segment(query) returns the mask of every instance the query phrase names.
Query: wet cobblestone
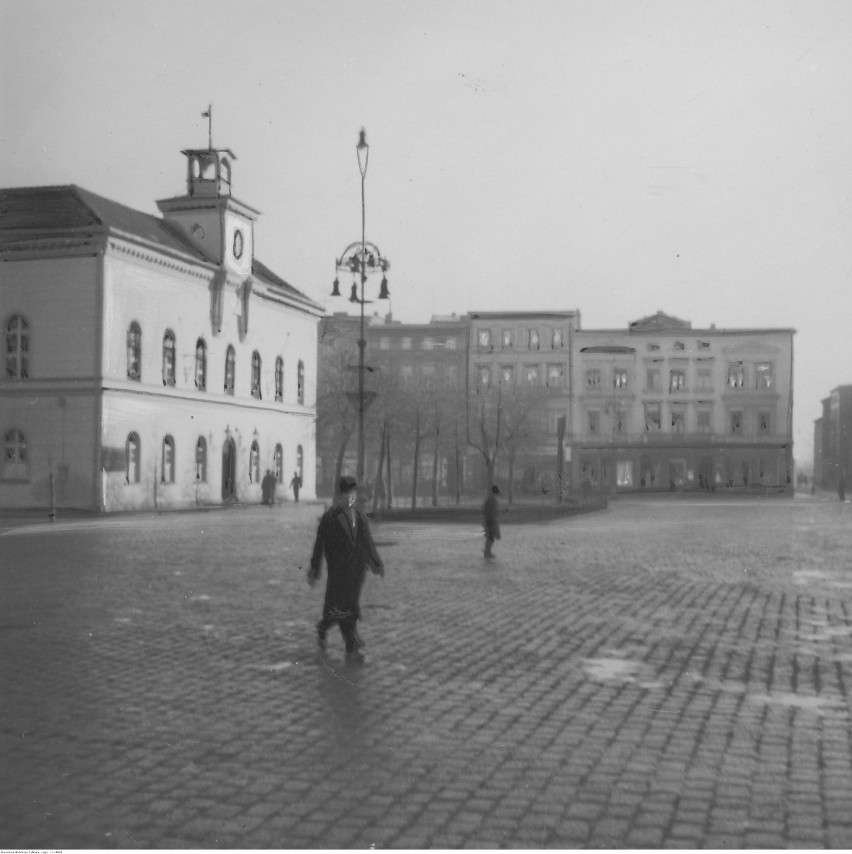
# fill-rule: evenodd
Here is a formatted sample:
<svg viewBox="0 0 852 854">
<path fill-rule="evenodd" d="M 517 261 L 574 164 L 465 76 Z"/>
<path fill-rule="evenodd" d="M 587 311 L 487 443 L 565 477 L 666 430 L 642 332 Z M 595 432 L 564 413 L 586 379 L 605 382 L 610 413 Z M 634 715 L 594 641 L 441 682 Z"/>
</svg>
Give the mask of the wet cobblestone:
<svg viewBox="0 0 852 854">
<path fill-rule="evenodd" d="M 322 595 L 306 586 L 304 576 L 319 505 L 97 519 L 79 517 L 51 526 L 0 522 L 0 848 L 565 847 L 849 847 L 852 842 L 852 742 L 849 693 L 852 671 L 852 506 L 822 500 L 744 500 L 617 501 L 601 514 L 505 528 L 495 562 L 484 564 L 477 530 L 453 524 L 385 523 L 375 530 L 389 572 L 366 583 L 363 631 L 371 658 L 365 666 L 347 664 L 337 635 L 322 655 L 312 634 Z"/>
</svg>

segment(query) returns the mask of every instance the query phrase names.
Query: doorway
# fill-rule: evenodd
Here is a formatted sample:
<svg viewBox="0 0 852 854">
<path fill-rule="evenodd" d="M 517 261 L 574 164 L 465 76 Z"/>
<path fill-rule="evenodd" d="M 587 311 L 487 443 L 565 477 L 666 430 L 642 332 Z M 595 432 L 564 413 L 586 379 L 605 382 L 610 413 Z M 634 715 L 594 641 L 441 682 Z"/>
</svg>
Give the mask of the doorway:
<svg viewBox="0 0 852 854">
<path fill-rule="evenodd" d="M 233 438 L 227 438 L 223 446 L 222 463 L 222 501 L 235 500 L 236 496 L 235 483 L 236 485 L 236 450 Z"/>
</svg>

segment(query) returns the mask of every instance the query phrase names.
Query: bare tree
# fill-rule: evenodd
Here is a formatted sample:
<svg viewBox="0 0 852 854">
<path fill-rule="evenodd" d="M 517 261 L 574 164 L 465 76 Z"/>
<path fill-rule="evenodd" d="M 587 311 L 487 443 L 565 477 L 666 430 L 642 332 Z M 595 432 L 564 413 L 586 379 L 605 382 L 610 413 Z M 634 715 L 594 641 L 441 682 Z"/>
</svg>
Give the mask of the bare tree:
<svg viewBox="0 0 852 854">
<path fill-rule="evenodd" d="M 502 405 L 502 387 L 498 385 L 495 393 L 493 389 L 480 389 L 469 402 L 468 443 L 481 454 L 485 465 L 487 486 L 493 485 L 495 465 L 501 449 Z"/>
<path fill-rule="evenodd" d="M 512 503 L 514 495 L 514 472 L 516 461 L 528 453 L 534 453 L 543 443 L 546 436 L 541 424 L 545 409 L 544 405 L 546 398 L 539 387 L 517 387 L 503 396 L 503 427 L 502 442 L 508 462 L 508 503 Z"/>
</svg>

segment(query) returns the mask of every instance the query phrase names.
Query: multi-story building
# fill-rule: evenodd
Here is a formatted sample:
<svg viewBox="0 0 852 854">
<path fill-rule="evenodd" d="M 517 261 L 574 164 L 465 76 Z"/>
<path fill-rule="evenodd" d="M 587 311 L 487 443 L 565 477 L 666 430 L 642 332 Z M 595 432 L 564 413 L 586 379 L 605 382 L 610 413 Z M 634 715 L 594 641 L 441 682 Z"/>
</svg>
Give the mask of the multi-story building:
<svg viewBox="0 0 852 854">
<path fill-rule="evenodd" d="M 573 483 L 592 490 L 662 490 L 752 488 L 792 491 L 792 329 L 692 329 L 690 323 L 658 312 L 619 330 L 576 330 L 572 340 L 575 399 L 576 404 L 570 436 Z"/>
<path fill-rule="evenodd" d="M 476 447 L 496 437 L 498 403 L 500 415 L 501 442 L 504 446 L 496 460 L 493 474 L 512 490 L 517 476 L 521 489 L 536 492 L 558 488 L 555 481 L 562 475 L 563 455 L 562 438 L 570 428 L 572 393 L 571 342 L 580 325 L 580 311 L 558 312 L 475 312 L 470 314 L 468 365 L 468 406 L 471 414 L 469 439 Z M 486 467 L 480 464 L 475 484 L 476 492 L 485 489 Z M 491 435 L 482 437 L 483 402 L 486 416 L 484 428 Z M 570 489 L 570 481 L 563 477 L 562 488 Z M 517 461 L 522 471 L 514 470 Z"/>
<path fill-rule="evenodd" d="M 288 484 L 294 470 L 302 473 L 305 497 L 314 495 L 315 433 L 316 329 L 323 309 L 268 269 L 254 257 L 254 223 L 259 213 L 230 194 L 234 155 L 226 149 L 187 150 L 187 193 L 158 202 L 162 217 L 139 212 L 73 185 L 0 190 L 0 313 L 5 345 L 0 390 L 0 435 L 4 444 L 0 470 L 0 507 L 59 506 L 108 511 L 139 508 L 166 508 L 260 500 L 264 471 L 274 470 L 279 484 Z"/>
<path fill-rule="evenodd" d="M 814 458 L 814 486 L 823 489 L 837 490 L 842 478 L 844 485 L 850 485 L 849 479 L 852 474 L 852 385 L 845 385 L 834 388 L 828 397 L 822 401 L 823 414 L 815 423 Z"/>
</svg>

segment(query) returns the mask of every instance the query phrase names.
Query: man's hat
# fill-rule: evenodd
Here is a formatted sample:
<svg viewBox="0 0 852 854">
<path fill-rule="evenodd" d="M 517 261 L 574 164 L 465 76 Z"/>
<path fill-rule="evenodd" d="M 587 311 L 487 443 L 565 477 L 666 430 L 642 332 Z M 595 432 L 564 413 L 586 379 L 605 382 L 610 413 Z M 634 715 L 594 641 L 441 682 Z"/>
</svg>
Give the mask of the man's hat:
<svg viewBox="0 0 852 854">
<path fill-rule="evenodd" d="M 341 494 L 347 494 L 356 488 L 357 484 L 355 478 L 348 476 L 343 476 L 339 481 L 339 490 Z"/>
</svg>

